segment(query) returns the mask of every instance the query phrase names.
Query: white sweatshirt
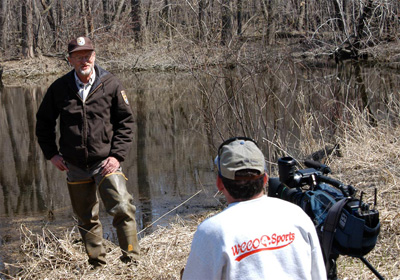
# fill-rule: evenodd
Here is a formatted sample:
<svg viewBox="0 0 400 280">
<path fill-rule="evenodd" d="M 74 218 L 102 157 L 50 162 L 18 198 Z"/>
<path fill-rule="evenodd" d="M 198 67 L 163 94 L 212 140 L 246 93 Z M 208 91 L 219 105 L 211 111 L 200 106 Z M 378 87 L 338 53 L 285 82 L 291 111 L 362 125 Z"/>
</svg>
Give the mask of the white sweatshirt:
<svg viewBox="0 0 400 280">
<path fill-rule="evenodd" d="M 230 204 L 228 208 L 200 224 L 193 238 L 191 250 L 183 276 L 183 280 L 242 279 L 294 279 L 305 280 L 309 279 L 318 280 L 326 279 L 326 271 L 319 242 L 315 228 L 311 220 L 303 210 L 296 205 L 277 198 L 264 196 L 260 198 L 242 202 Z"/>
</svg>

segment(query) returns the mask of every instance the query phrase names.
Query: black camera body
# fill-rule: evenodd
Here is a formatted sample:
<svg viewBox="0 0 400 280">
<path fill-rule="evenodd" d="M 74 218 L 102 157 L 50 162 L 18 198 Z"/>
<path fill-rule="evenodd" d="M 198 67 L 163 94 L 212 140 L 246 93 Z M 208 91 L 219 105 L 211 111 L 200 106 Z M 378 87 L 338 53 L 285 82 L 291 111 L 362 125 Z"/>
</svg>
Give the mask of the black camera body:
<svg viewBox="0 0 400 280">
<path fill-rule="evenodd" d="M 299 170 L 296 167 L 297 163 L 292 157 L 283 157 L 278 160 L 279 178 L 269 178 L 268 196 L 273 197 L 277 197 L 295 204 L 301 207 L 313 221 L 320 239 L 321 246 L 325 258 L 327 255 L 327 249 L 330 256 L 346 255 L 359 258 L 370 252 L 375 246 L 380 229 L 379 213 L 376 209 L 371 209 L 370 205 L 362 201 L 363 192 L 358 200 L 355 196 L 357 191 L 353 186 L 344 184 L 327 176 L 331 171 L 329 167 L 321 163 L 307 160 L 304 163 L 307 168 Z M 332 216 L 336 218 L 331 234 L 332 240 L 328 249 L 326 240 L 328 224 L 327 226 L 327 219 L 329 219 L 329 226 L 332 227 Z M 376 204 L 376 188 L 375 191 L 375 198 L 374 207 Z"/>
</svg>

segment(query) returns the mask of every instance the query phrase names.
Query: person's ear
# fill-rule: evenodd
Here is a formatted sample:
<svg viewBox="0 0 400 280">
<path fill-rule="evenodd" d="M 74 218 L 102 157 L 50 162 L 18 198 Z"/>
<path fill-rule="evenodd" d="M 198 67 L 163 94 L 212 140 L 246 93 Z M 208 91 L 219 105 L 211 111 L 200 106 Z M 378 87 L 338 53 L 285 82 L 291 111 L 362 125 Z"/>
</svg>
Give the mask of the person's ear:
<svg viewBox="0 0 400 280">
<path fill-rule="evenodd" d="M 268 181 L 268 176 L 266 172 L 264 175 L 263 181 L 264 187 L 265 187 Z"/>
<path fill-rule="evenodd" d="M 67 56 L 67 61 L 69 66 L 72 67 L 73 66 L 71 62 L 71 57 L 69 56 Z"/>
<path fill-rule="evenodd" d="M 221 191 L 225 188 L 222 181 L 221 177 L 219 175 L 217 176 L 217 180 L 216 184 L 219 191 Z"/>
</svg>

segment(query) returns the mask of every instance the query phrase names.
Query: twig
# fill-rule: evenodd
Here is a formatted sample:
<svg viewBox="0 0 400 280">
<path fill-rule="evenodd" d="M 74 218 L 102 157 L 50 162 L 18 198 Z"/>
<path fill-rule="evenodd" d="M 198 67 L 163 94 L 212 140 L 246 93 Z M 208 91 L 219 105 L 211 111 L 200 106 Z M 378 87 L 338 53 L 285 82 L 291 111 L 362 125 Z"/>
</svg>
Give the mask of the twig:
<svg viewBox="0 0 400 280">
<path fill-rule="evenodd" d="M 167 215 L 169 214 L 183 205 L 193 198 L 201 192 L 204 190 L 200 190 L 197 192 L 189 198 L 171 210 L 164 214 L 160 217 L 150 224 L 148 225 L 139 232 L 138 231 L 138 235 L 157 222 L 163 218 Z"/>
</svg>

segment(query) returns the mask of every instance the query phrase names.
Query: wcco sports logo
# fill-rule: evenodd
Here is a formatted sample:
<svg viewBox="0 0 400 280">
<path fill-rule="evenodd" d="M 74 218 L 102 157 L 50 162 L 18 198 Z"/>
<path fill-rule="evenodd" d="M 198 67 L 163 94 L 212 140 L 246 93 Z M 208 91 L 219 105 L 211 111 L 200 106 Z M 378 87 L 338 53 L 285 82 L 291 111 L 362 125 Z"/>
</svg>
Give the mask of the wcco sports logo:
<svg viewBox="0 0 400 280">
<path fill-rule="evenodd" d="M 267 235 L 263 235 L 260 237 L 255 238 L 233 246 L 232 251 L 236 261 L 240 261 L 245 258 L 249 256 L 262 251 L 271 250 L 276 250 L 287 246 L 291 244 L 295 239 L 295 234 L 290 232 L 286 234 L 277 234 L 275 233 L 269 236 Z"/>
</svg>

